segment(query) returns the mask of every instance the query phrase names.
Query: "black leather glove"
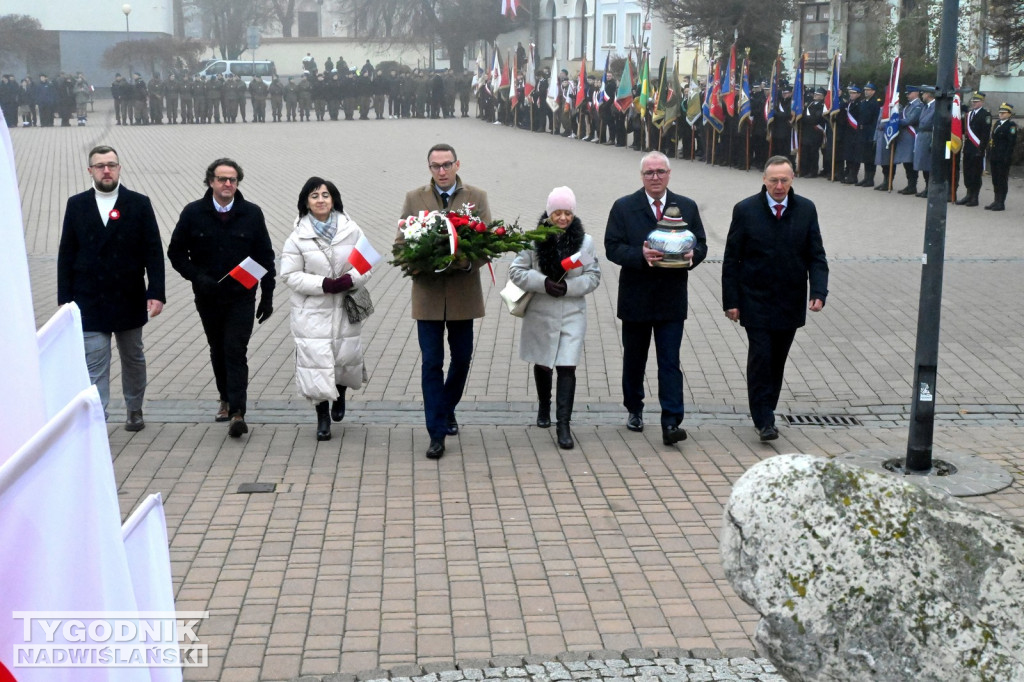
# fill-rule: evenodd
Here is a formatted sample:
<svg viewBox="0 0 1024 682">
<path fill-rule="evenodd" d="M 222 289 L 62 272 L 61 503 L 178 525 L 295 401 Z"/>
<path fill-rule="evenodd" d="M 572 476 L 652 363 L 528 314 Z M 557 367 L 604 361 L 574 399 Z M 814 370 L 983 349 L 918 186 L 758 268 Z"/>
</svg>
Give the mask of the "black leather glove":
<svg viewBox="0 0 1024 682">
<path fill-rule="evenodd" d="M 556 282 L 550 278 L 546 278 L 544 283 L 546 292 L 553 297 L 559 297 L 564 296 L 567 292 L 567 285 L 564 281 Z"/>
<path fill-rule="evenodd" d="M 351 274 L 346 274 L 338 278 L 324 278 L 322 285 L 323 291 L 328 294 L 334 294 L 341 293 L 351 288 L 353 283 Z"/>
<path fill-rule="evenodd" d="M 256 309 L 255 315 L 259 324 L 261 324 L 269 318 L 273 312 L 272 300 L 269 296 L 263 295 Z"/>
</svg>

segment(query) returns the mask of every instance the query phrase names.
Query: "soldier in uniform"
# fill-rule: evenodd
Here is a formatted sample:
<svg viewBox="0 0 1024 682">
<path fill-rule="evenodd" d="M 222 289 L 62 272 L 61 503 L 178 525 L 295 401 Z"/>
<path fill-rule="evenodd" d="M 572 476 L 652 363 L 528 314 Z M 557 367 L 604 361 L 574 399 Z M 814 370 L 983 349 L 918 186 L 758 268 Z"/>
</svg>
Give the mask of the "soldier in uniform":
<svg viewBox="0 0 1024 682">
<path fill-rule="evenodd" d="M 180 88 L 181 122 L 190 124 L 195 122 L 194 116 L 193 97 L 195 84 L 194 80 L 191 76 L 187 75 L 181 79 Z"/>
<path fill-rule="evenodd" d="M 338 72 L 329 73 L 325 80 L 325 97 L 327 110 L 330 120 L 334 121 L 338 120 L 340 105 L 341 107 L 341 85 Z"/>
<path fill-rule="evenodd" d="M 254 77 L 249 86 L 249 94 L 251 98 L 253 117 L 253 122 L 265 122 L 266 106 L 266 98 L 269 91 L 269 86 L 263 81 L 261 77 Z"/>
<path fill-rule="evenodd" d="M 240 86 L 240 81 L 237 76 L 232 75 L 227 78 L 222 86 L 221 96 L 224 123 L 235 123 L 237 120 L 239 99 L 244 98 L 244 91 Z"/>
<path fill-rule="evenodd" d="M 246 111 L 246 94 L 247 88 L 245 84 L 237 74 L 234 77 L 236 84 L 238 95 L 238 109 L 243 122 L 247 122 Z M 258 77 L 254 77 L 254 80 L 258 80 Z"/>
<path fill-rule="evenodd" d="M 907 186 L 898 193 L 905 195 L 916 195 L 919 173 L 914 167 L 914 157 L 916 145 L 916 138 L 919 133 L 921 116 L 924 111 L 924 103 L 920 98 L 920 89 L 916 86 L 906 86 L 908 102 L 901 114 L 901 127 L 900 136 L 897 141 L 898 145 L 905 145 L 909 147 L 909 161 L 905 160 L 902 164 L 907 178 Z M 905 158 L 899 147 L 895 155 Z"/>
<path fill-rule="evenodd" d="M 284 85 L 280 81 L 278 75 L 274 74 L 271 82 L 268 88 L 268 92 L 271 102 L 272 122 L 280 122 L 282 113 L 282 104 L 284 99 L 285 89 Z M 292 116 L 289 116 L 289 122 Z"/>
<path fill-rule="evenodd" d="M 193 85 L 193 103 L 196 122 L 206 124 L 210 122 L 209 87 L 209 80 L 199 76 L 195 81 Z"/>
<path fill-rule="evenodd" d="M 971 100 L 972 109 L 967 113 L 964 123 L 963 158 L 962 164 L 964 183 L 967 193 L 963 199 L 957 200 L 956 204 L 970 207 L 979 206 L 978 198 L 981 188 L 985 154 L 990 140 L 991 126 L 991 113 L 984 107 L 985 93 L 975 92 Z"/>
<path fill-rule="evenodd" d="M 921 191 L 917 192 L 916 197 L 927 198 L 931 167 L 932 144 L 935 110 L 935 99 L 933 91 L 922 89 L 926 86 L 921 86 L 921 97 L 923 104 L 917 128 L 917 134 L 914 141 L 914 171 L 923 175 L 924 185 Z"/>
<path fill-rule="evenodd" d="M 307 76 L 300 79 L 297 85 L 298 105 L 300 120 L 306 121 L 310 121 L 310 109 L 312 105 L 312 76 Z"/>
<path fill-rule="evenodd" d="M 131 96 L 126 82 L 123 78 L 120 73 L 116 73 L 115 78 L 111 85 L 111 94 L 114 101 L 116 121 L 117 125 L 126 125 L 130 123 L 131 115 L 125 112 L 128 107 L 126 102 L 131 100 Z"/>
<path fill-rule="evenodd" d="M 853 83 L 847 86 L 848 98 L 837 115 L 838 120 L 836 124 L 839 132 L 839 160 L 842 164 L 842 184 L 858 185 L 858 175 L 862 156 L 861 151 L 861 129 L 865 126 L 863 103 L 861 99 L 862 89 Z"/>
<path fill-rule="evenodd" d="M 802 117 L 798 123 L 801 128 L 800 155 L 800 177 L 815 178 L 819 176 L 820 168 L 820 155 L 824 140 L 825 127 L 824 122 L 824 101 L 825 89 L 819 87 L 814 92 L 812 100 L 806 104 Z"/>
<path fill-rule="evenodd" d="M 133 86 L 135 114 L 135 125 L 141 125 L 148 124 L 149 117 L 148 114 L 148 91 L 146 83 L 138 72 L 136 73 Z"/>
<path fill-rule="evenodd" d="M 164 85 L 165 101 L 165 111 L 169 123 L 174 124 L 178 124 L 178 116 L 181 87 L 181 83 L 172 71 Z"/>
<path fill-rule="evenodd" d="M 862 104 L 862 124 L 859 129 L 860 135 L 860 161 L 864 164 L 865 176 L 856 186 L 867 187 L 873 187 L 876 168 L 876 137 L 878 121 L 881 111 L 881 101 L 876 95 L 876 89 L 872 82 L 867 82 L 864 87 L 864 96 Z"/>
<path fill-rule="evenodd" d="M 793 157 L 791 136 L 792 128 L 792 86 L 785 84 L 780 87 L 781 96 L 774 104 L 775 113 L 771 125 L 771 145 L 770 154 L 778 156 L 786 156 L 795 167 L 795 162 Z"/>
<path fill-rule="evenodd" d="M 206 94 L 207 104 L 209 108 L 208 120 L 218 124 L 221 123 L 222 98 L 225 87 L 225 82 L 221 74 L 210 78 L 207 82 Z"/>
<path fill-rule="evenodd" d="M 287 121 L 291 122 L 299 120 L 297 115 L 298 95 L 298 87 L 293 78 L 289 77 L 287 82 L 284 87 L 284 95 L 283 93 Z"/>
<path fill-rule="evenodd" d="M 318 121 L 323 121 L 326 113 L 327 97 L 327 86 L 323 73 L 317 75 L 312 83 L 312 95 L 315 114 Z"/>
<path fill-rule="evenodd" d="M 1013 106 L 1007 103 L 1002 103 L 998 111 L 998 120 L 992 130 L 990 141 L 989 158 L 992 181 L 995 197 L 992 203 L 985 206 L 985 210 L 1000 211 L 1005 210 L 1005 202 L 1008 191 L 1008 176 L 1017 137 L 1017 124 L 1012 120 Z"/>
<path fill-rule="evenodd" d="M 159 73 L 154 73 L 153 77 L 150 81 L 148 86 L 149 98 L 150 120 L 153 124 L 160 125 L 163 121 L 163 102 L 165 90 Z"/>
</svg>

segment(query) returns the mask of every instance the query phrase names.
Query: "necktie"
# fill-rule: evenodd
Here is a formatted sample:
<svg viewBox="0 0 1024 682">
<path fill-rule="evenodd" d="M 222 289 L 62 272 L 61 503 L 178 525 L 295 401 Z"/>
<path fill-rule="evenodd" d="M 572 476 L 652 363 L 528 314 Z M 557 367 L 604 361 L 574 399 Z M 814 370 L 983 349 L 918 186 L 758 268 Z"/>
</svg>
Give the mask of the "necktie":
<svg viewBox="0 0 1024 682">
<path fill-rule="evenodd" d="M 781 219 L 784 209 L 784 205 L 780 203 L 775 205 L 774 208 L 776 215 L 776 219 Z"/>
<path fill-rule="evenodd" d="M 661 208 L 661 200 L 656 200 L 652 203 L 655 210 L 656 219 L 660 221 L 662 219 L 663 215 Z"/>
<path fill-rule="evenodd" d="M 441 196 L 442 201 L 444 209 L 445 208 L 447 208 L 449 204 L 449 194 L 446 192 L 442 192 L 440 196 Z"/>
</svg>

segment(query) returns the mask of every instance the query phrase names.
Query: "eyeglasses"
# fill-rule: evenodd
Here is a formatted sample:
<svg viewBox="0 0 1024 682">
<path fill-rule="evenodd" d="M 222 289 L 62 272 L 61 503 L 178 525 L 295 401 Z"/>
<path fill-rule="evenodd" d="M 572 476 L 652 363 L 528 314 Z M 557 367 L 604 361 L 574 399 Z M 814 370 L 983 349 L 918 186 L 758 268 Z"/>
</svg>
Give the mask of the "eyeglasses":
<svg viewBox="0 0 1024 682">
<path fill-rule="evenodd" d="M 238 178 L 234 176 L 215 176 L 214 180 L 222 184 L 238 184 Z"/>
<path fill-rule="evenodd" d="M 662 177 L 668 175 L 670 171 L 669 169 L 654 169 L 650 170 L 646 170 L 641 173 L 643 177 L 648 179 L 658 177 Z"/>
<path fill-rule="evenodd" d="M 108 162 L 104 163 L 91 164 L 90 168 L 100 171 L 107 169 L 113 170 L 119 167 L 119 163 L 115 162 Z"/>
<path fill-rule="evenodd" d="M 437 172 L 443 170 L 447 172 L 451 170 L 454 166 L 456 162 L 444 162 L 446 163 L 438 164 L 434 163 L 428 164 L 429 169 L 433 172 Z"/>
</svg>

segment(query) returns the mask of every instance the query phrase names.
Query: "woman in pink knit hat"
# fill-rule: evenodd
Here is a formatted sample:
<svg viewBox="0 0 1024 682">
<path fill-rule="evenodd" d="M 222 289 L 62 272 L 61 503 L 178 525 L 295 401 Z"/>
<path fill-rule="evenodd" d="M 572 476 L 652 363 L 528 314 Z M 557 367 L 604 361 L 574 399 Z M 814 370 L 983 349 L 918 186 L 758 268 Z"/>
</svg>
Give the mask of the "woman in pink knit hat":
<svg viewBox="0 0 1024 682">
<path fill-rule="evenodd" d="M 586 307 L 585 296 L 599 287 L 601 274 L 592 238 L 585 233 L 581 222 L 576 215 L 576 198 L 571 189 L 563 186 L 553 189 L 547 199 L 546 210 L 540 221 L 561 228 L 560 233 L 534 245 L 533 249 L 520 252 L 509 269 L 509 279 L 523 290 L 534 294 L 523 319 L 520 347 L 520 359 L 533 364 L 539 403 L 536 425 L 542 428 L 551 427 L 550 411 L 553 373 L 558 375 L 555 393 L 557 441 L 562 449 L 574 448 L 570 427 L 576 382 L 575 369 L 582 351 L 586 328 Z"/>
</svg>

